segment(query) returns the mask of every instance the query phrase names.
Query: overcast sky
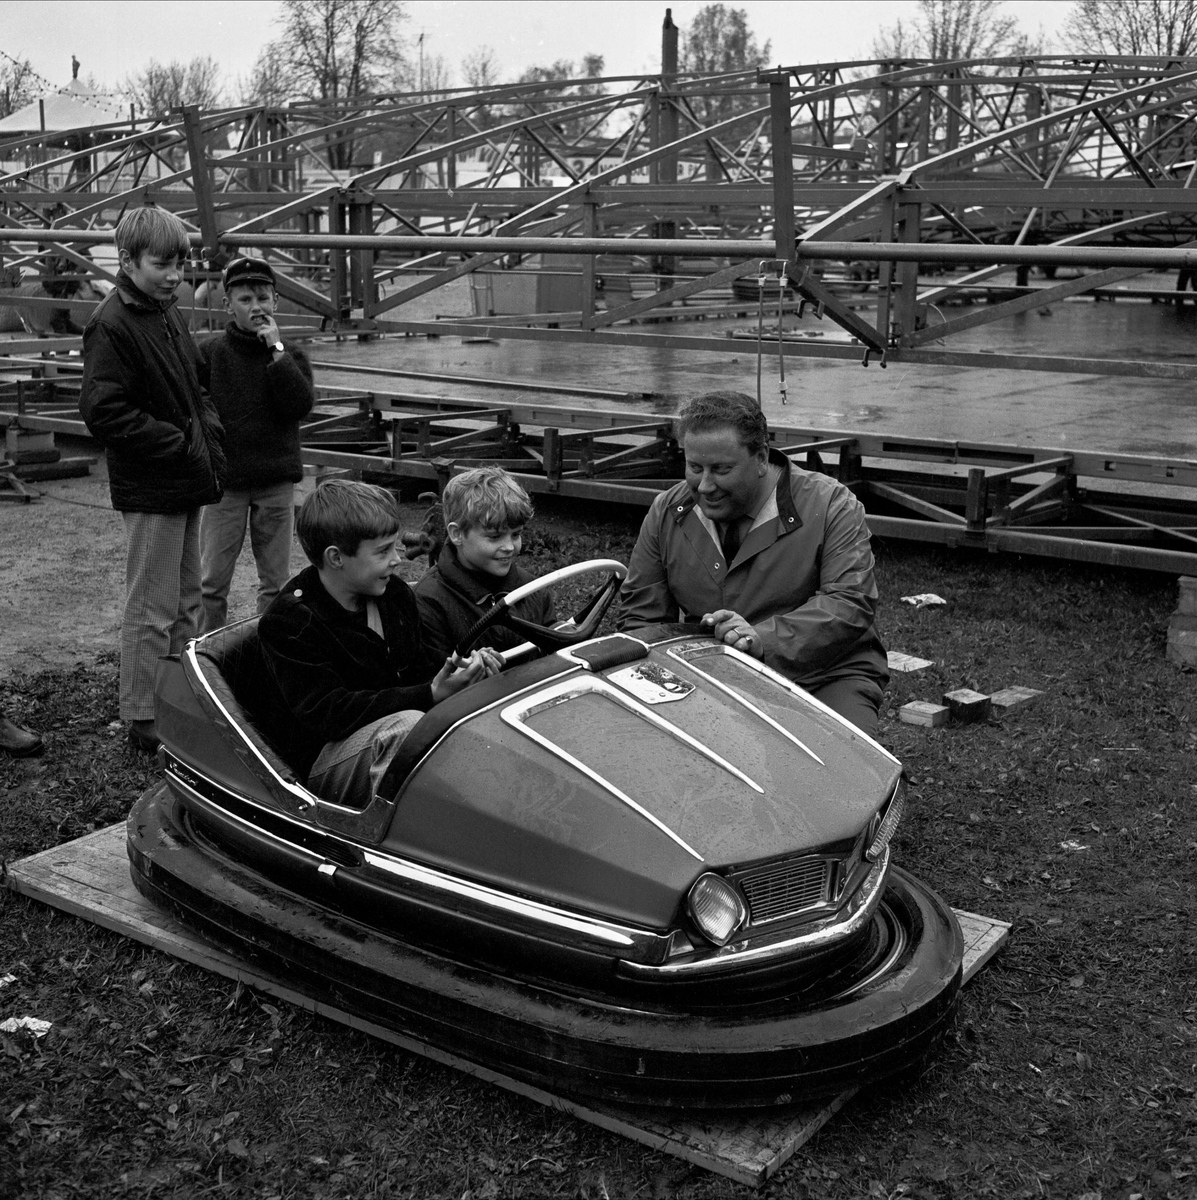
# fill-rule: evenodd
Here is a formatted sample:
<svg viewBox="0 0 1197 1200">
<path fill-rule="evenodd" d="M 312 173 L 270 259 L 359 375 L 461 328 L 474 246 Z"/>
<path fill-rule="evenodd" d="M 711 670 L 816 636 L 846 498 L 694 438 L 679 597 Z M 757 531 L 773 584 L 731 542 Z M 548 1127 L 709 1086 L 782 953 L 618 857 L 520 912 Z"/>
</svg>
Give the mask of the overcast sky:
<svg viewBox="0 0 1197 1200">
<path fill-rule="evenodd" d="M 230 86 L 247 74 L 260 48 L 279 33 L 275 21 L 279 5 L 265 0 L 0 0 L 0 51 L 29 61 L 56 88 L 70 82 L 72 53 L 82 62 L 81 74 L 114 86 L 155 58 L 162 62 L 209 54 L 219 63 Z M 406 5 L 405 37 L 412 43 L 422 31 L 427 56 L 442 56 L 460 85 L 462 58 L 481 47 L 490 46 L 499 61 L 502 77 L 513 77 L 529 65 L 581 59 L 587 52 L 604 55 L 606 74 L 639 74 L 660 69 L 660 30 L 667 5 L 649 0 L 415 0 Z M 773 62 L 787 64 L 866 58 L 876 29 L 916 13 L 915 0 L 730 0 L 731 6 L 745 9 L 759 41 L 771 40 Z M 1007 0 L 1003 8 L 1030 35 L 1042 31 L 1049 48 L 1072 4 L 1058 0 Z M 672 4 L 674 22 L 684 27 L 704 4 L 699 0 Z"/>
</svg>

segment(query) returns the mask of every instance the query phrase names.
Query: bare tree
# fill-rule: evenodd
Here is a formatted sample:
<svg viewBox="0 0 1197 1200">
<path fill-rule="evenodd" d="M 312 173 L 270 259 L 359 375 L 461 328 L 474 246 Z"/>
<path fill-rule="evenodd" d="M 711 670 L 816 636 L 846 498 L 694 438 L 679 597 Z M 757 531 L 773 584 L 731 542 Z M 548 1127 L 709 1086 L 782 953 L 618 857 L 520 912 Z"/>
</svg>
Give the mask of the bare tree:
<svg viewBox="0 0 1197 1200">
<path fill-rule="evenodd" d="M 727 7 L 720 2 L 702 7 L 682 34 L 679 59 L 680 72 L 719 75 L 753 71 L 767 65 L 772 45 L 768 40 L 761 46 L 748 24 L 746 10 Z M 760 104 L 760 98 L 734 94 L 734 90 L 728 93 L 692 97 L 689 103 L 697 119 L 705 125 L 713 124 Z"/>
<path fill-rule="evenodd" d="M 298 94 L 313 100 L 336 101 L 364 96 L 387 89 L 410 76 L 398 28 L 404 17 L 403 5 L 396 0 L 282 0 L 283 37 L 273 44 L 283 62 L 289 67 Z"/>
<path fill-rule="evenodd" d="M 280 19 L 284 34 L 266 48 L 278 63 L 280 78 L 285 78 L 292 97 L 324 102 L 335 108 L 347 101 L 411 86 L 411 68 L 404 55 L 398 27 L 405 16 L 400 0 L 282 0 Z M 350 134 L 342 133 L 327 143 L 330 166 L 341 170 L 355 163 L 356 139 Z"/>
<path fill-rule="evenodd" d="M 280 54 L 276 43 L 270 43 L 260 51 L 248 76 L 238 79 L 237 90 L 241 103 L 277 107 L 282 105 L 295 94 L 295 85 L 290 66 Z"/>
<path fill-rule="evenodd" d="M 153 60 L 139 72 L 127 80 L 126 88 L 139 114 L 159 117 L 184 104 L 196 104 L 206 108 L 217 107 L 221 102 L 223 89 L 218 65 L 210 56 L 194 57 L 188 64 L 175 60 L 166 65 Z"/>
<path fill-rule="evenodd" d="M 30 103 L 36 97 L 37 91 L 36 86 L 37 76 L 28 60 L 13 58 L 5 54 L 0 54 L 0 117 L 6 116 Z"/>
<path fill-rule="evenodd" d="M 483 45 L 465 57 L 461 64 L 462 73 L 467 85 L 478 90 L 497 85 L 500 81 L 499 77 L 500 69 L 498 60 L 492 48 Z"/>
<path fill-rule="evenodd" d="M 1019 32 L 1016 19 L 1002 13 L 1002 0 L 919 0 L 917 16 L 908 22 L 898 21 L 880 31 L 873 43 L 872 54 L 877 59 L 898 59 L 915 58 L 945 61 L 990 58 L 1034 53 L 1032 42 Z"/>
<path fill-rule="evenodd" d="M 1080 0 L 1074 6 L 1063 28 L 1063 38 L 1068 48 L 1095 53 L 1157 56 L 1169 58 L 1190 56 L 1197 53 L 1197 4 L 1192 0 Z"/>
</svg>

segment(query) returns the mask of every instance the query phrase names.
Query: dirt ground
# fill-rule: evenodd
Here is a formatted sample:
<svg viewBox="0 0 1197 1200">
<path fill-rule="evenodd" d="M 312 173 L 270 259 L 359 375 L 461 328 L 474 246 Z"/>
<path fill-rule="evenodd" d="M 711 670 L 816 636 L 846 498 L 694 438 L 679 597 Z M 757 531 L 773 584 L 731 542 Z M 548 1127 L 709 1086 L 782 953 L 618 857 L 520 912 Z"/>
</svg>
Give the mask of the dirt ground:
<svg viewBox="0 0 1197 1200">
<path fill-rule="evenodd" d="M 59 438 L 57 443 L 64 457 L 88 457 L 94 461 L 88 476 L 29 484 L 44 495 L 32 504 L 0 502 L 0 577 L 5 582 L 0 594 L 0 688 L 9 672 L 29 673 L 53 667 L 65 667 L 95 654 L 118 649 L 125 557 L 123 518 L 111 508 L 104 454 L 93 442 Z M 256 576 L 248 539 L 230 591 L 230 617 L 251 615 L 255 608 Z M 291 563 L 297 571 L 305 562 L 297 545 Z"/>
<path fill-rule="evenodd" d="M 896 860 L 957 907 L 1014 923 L 1010 943 L 965 989 L 945 1044 L 914 1074 L 868 1086 L 757 1192 L 160 954 L 0 886 L 0 1017 L 31 1015 L 52 1022 L 46 1037 L 0 1033 L 0 1196 L 5 1200 L 216 1195 L 257 1200 L 500 1198 L 763 1200 L 1195 1200 L 1197 1173 L 1197 676 L 1164 661 L 1165 635 L 1178 590 L 1169 577 L 1013 557 L 943 552 L 876 539 L 881 632 L 889 647 L 932 661 L 923 671 L 893 676 L 879 735 L 908 768 L 911 797 L 895 842 Z M 0 569 L 3 575 L 0 687 L 13 715 L 45 733 L 43 759 L 0 759 L 0 866 L 121 820 L 157 769 L 120 737 L 114 676 L 123 537 L 98 470 L 90 480 L 48 485 L 39 506 L 0 505 Z M 539 505 L 526 550 L 533 572 L 588 557 L 627 555 L 635 518 Z M 930 730 L 898 722 L 898 707 L 964 686 L 987 693 L 1019 684 L 1042 692 L 1031 706 L 975 724 Z M 233 610 L 252 612 L 252 565 L 241 563 Z M 901 597 L 930 590 L 948 603 L 915 610 Z"/>
</svg>

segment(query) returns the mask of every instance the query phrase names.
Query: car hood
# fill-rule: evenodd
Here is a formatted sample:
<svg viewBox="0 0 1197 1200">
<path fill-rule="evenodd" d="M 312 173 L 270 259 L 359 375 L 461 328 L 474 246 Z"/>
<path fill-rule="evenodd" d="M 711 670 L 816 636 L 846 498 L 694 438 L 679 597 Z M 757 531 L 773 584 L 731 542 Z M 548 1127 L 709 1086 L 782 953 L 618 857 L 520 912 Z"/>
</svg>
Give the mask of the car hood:
<svg viewBox="0 0 1197 1200">
<path fill-rule="evenodd" d="M 383 849 L 550 902 L 658 929 L 673 924 L 686 891 L 700 872 L 819 852 L 845 856 L 897 782 L 900 764 L 875 742 L 766 667 L 707 638 L 681 637 L 646 647 L 630 637 L 603 641 L 636 643 L 638 656 L 601 667 L 567 652 L 563 657 L 579 664 L 469 716 L 447 733 L 408 778 Z"/>
</svg>

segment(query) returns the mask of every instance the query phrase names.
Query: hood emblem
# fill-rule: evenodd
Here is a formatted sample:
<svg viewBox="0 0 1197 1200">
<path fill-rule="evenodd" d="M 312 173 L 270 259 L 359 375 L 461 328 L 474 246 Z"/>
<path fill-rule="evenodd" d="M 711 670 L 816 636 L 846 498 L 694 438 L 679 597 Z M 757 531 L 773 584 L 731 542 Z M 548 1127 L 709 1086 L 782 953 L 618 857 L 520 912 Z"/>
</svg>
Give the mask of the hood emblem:
<svg viewBox="0 0 1197 1200">
<path fill-rule="evenodd" d="M 661 704 L 683 699 L 693 691 L 695 686 L 661 665 L 651 662 L 643 662 L 610 674 L 607 678 L 646 704 Z"/>
</svg>

